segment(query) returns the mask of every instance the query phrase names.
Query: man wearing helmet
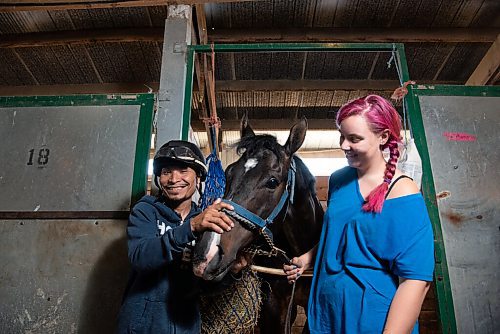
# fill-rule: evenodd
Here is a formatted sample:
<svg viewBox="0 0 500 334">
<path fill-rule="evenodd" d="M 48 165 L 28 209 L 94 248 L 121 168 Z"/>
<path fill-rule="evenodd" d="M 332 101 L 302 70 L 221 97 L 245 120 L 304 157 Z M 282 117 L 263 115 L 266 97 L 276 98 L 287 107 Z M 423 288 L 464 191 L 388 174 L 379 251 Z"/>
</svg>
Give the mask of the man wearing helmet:
<svg viewBox="0 0 500 334">
<path fill-rule="evenodd" d="M 219 210 L 224 208 L 232 211 L 233 207 L 218 200 L 202 212 L 192 200 L 196 189 L 200 190 L 208 172 L 203 155 L 197 146 L 187 141 L 173 140 L 162 146 L 155 155 L 153 163 L 155 185 L 161 190 L 158 196 L 145 196 L 132 208 L 127 229 L 128 243 L 128 255 L 132 268 L 118 320 L 118 333 L 200 333 L 200 319 L 198 305 L 198 289 L 197 280 L 186 262 L 189 258 L 187 250 L 197 236 L 208 230 L 220 233 L 230 230 L 233 224 L 229 217 Z"/>
</svg>

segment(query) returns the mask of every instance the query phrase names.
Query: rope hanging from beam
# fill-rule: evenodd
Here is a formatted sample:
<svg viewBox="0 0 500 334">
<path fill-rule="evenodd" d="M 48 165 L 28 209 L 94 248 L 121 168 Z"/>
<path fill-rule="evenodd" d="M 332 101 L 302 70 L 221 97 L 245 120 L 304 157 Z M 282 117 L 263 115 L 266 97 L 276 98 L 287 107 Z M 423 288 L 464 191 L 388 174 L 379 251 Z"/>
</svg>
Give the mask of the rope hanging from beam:
<svg viewBox="0 0 500 334">
<path fill-rule="evenodd" d="M 222 164 L 218 156 L 217 134 L 221 124 L 220 120 L 217 116 L 216 110 L 215 95 L 215 59 L 214 44 L 211 45 L 212 51 L 211 55 L 212 59 L 211 79 L 209 83 L 210 96 L 211 94 L 210 102 L 212 105 L 211 116 L 203 121 L 208 123 L 209 132 L 208 136 L 212 147 L 212 151 L 207 158 L 208 170 L 207 178 L 205 184 L 205 189 L 201 198 L 201 208 L 204 209 L 214 202 L 218 198 L 222 198 L 224 194 L 226 181 Z"/>
</svg>

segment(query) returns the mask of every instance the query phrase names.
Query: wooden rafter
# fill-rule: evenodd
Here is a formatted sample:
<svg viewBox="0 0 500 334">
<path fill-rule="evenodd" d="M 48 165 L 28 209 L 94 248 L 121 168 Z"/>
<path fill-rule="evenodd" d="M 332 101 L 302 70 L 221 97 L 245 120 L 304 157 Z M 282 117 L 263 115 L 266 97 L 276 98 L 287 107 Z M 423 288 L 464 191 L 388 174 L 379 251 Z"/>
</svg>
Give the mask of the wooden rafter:
<svg viewBox="0 0 500 334">
<path fill-rule="evenodd" d="M 500 29 L 496 28 L 381 28 L 297 28 L 275 29 L 232 29 L 217 29 L 209 34 L 209 41 L 228 43 L 275 42 L 402 42 L 406 43 L 413 42 L 438 43 L 442 42 L 446 43 L 459 42 L 490 42 L 494 41 Z"/>
<path fill-rule="evenodd" d="M 500 64 L 500 33 L 496 39 L 496 40 L 491 46 L 477 67 L 467 81 L 466 84 L 467 85 L 475 86 L 480 85 L 494 84 L 498 80 Z"/>
<path fill-rule="evenodd" d="M 253 130 L 267 130 L 271 129 L 276 130 L 289 130 L 297 121 L 291 118 L 285 119 L 252 119 L 251 123 Z M 308 129 L 315 130 L 328 130 L 335 129 L 335 123 L 334 119 L 308 119 Z M 222 129 L 226 131 L 229 130 L 240 131 L 240 120 L 224 120 L 222 125 Z M 194 131 L 202 131 L 205 129 L 203 123 L 198 120 L 192 120 L 192 127 Z"/>
<path fill-rule="evenodd" d="M 51 0 L 38 3 L 32 0 L 4 0 L 0 5 L 0 12 L 34 11 L 46 10 L 47 11 L 68 10 L 89 9 L 118 8 L 137 7 L 160 6 L 174 5 L 178 4 L 193 5 L 207 3 L 245 2 L 246 1 L 263 1 L 261 0 L 137 0 L 121 1 L 99 0 L 90 1 L 86 0 Z"/>
<path fill-rule="evenodd" d="M 0 86 L 0 96 L 24 96 L 47 95 L 53 95 L 56 93 L 59 95 L 84 94 L 99 94 L 114 93 L 118 94 L 139 93 L 158 92 L 159 82 L 154 82 L 152 83 L 113 83 L 91 84 L 72 84 L 50 85 L 11 86 Z"/>
<path fill-rule="evenodd" d="M 73 44 L 92 44 L 98 42 L 114 43 L 129 42 L 162 42 L 164 37 L 164 28 L 127 28 L 123 29 L 89 30 L 42 32 L 43 33 L 10 34 L 2 35 L 0 42 L 0 47 L 5 48 L 40 47 Z"/>
<path fill-rule="evenodd" d="M 203 78 L 204 87 L 200 84 L 200 91 L 204 89 L 206 93 L 207 101 L 210 112 L 210 114 L 213 114 L 215 106 L 215 95 L 214 84 L 212 77 L 212 70 L 208 64 L 206 53 L 198 56 L 198 60 L 201 72 L 200 74 Z M 208 44 L 207 29 L 206 20 L 206 16 L 203 5 L 199 4 L 195 6 L 196 12 L 197 28 L 200 44 Z M 208 115 L 204 116 L 208 118 Z"/>
<path fill-rule="evenodd" d="M 311 80 L 304 82 L 291 80 L 284 86 L 282 80 L 275 81 L 269 80 L 251 81 L 250 85 L 245 81 L 232 81 L 217 81 L 216 92 L 217 93 L 246 91 L 242 87 L 248 87 L 249 91 L 278 91 L 282 90 L 289 91 L 316 91 L 343 90 L 347 91 L 356 90 L 383 91 L 391 91 L 398 85 L 398 81 L 392 80 Z M 37 85 L 34 78 L 35 85 L 21 86 L 0 86 L 0 96 L 24 95 L 53 95 L 55 91 L 62 95 L 74 94 L 138 93 L 153 92 L 157 92 L 159 87 L 159 82 L 135 83 L 116 83 L 84 84 Z M 460 82 L 446 81 L 423 81 L 419 84 L 461 84 Z M 193 91 L 199 91 L 198 84 L 193 86 Z"/>
<path fill-rule="evenodd" d="M 216 104 L 216 96 L 214 59 L 211 57 L 215 57 L 215 54 L 209 57 L 205 52 L 201 57 L 203 64 L 203 73 L 205 80 L 205 89 L 210 113 L 210 117 L 214 118 L 217 117 Z M 203 5 L 199 4 L 196 8 L 198 31 L 200 37 L 200 41 L 204 44 L 208 44 L 208 33 L 206 21 L 206 14 Z M 219 135 L 219 129 L 215 126 L 215 143 L 213 143 L 209 140 L 210 149 L 213 150 L 213 145 L 217 147 L 216 152 L 220 151 L 219 139 L 222 139 Z M 210 128 L 206 129 L 208 136 L 210 136 Z M 206 127 L 209 124 L 205 123 Z M 209 59 L 211 60 L 209 66 Z"/>
<path fill-rule="evenodd" d="M 292 91 L 296 90 L 305 91 L 321 91 L 344 90 L 393 90 L 400 86 L 399 81 L 395 80 L 361 80 L 351 79 L 345 80 L 340 79 L 336 80 L 221 80 L 217 82 L 216 92 L 235 91 Z M 433 84 L 458 84 L 458 82 L 444 81 L 432 81 Z M 423 82 L 418 82 L 424 84 Z"/>
<path fill-rule="evenodd" d="M 196 15 L 198 30 L 197 30 L 199 37 L 200 44 L 207 44 L 208 42 L 208 34 L 206 22 L 206 16 L 204 8 L 205 7 L 201 4 L 196 4 L 195 7 Z"/>
<path fill-rule="evenodd" d="M 448 62 L 449 59 L 455 50 L 456 48 L 456 44 L 452 44 L 443 60 L 442 59 L 441 64 L 436 71 L 433 77 L 433 80 L 437 80 L 437 79 L 440 75 L 442 71 Z"/>
<path fill-rule="evenodd" d="M 33 81 L 36 85 L 40 85 L 38 81 L 30 69 L 20 55 L 15 51 L 17 50 L 13 50 L 13 53 L 14 55 L 18 60 L 21 65 L 28 74 Z"/>
<path fill-rule="evenodd" d="M 275 41 L 288 42 L 414 42 L 440 42 L 444 43 L 467 42 L 494 42 L 500 32 L 498 28 L 479 29 L 471 28 L 461 28 L 445 29 L 446 33 L 441 29 L 430 30 L 426 29 L 392 29 L 388 30 L 384 28 L 370 29 L 349 29 L 331 28 L 329 33 L 317 31 L 323 28 L 303 28 L 300 36 L 296 34 L 264 33 L 257 33 L 251 31 L 215 30 L 207 35 L 206 30 L 201 32 L 201 36 L 207 36 L 206 40 L 200 41 L 201 44 L 225 42 L 240 42 L 244 43 L 255 42 L 271 42 Z M 125 28 L 123 29 L 83 30 L 71 31 L 58 31 L 38 33 L 16 34 L 10 34 L 2 35 L 0 42 L 0 47 L 7 48 L 50 46 L 70 44 L 90 44 L 98 42 L 104 42 L 111 43 L 148 41 L 153 42 L 159 42 L 163 41 L 164 28 Z"/>
<path fill-rule="evenodd" d="M 210 94 L 206 93 L 210 91 L 207 88 L 207 65 L 206 54 L 197 54 L 195 57 L 195 76 L 196 76 L 198 85 L 197 90 L 199 91 L 200 101 L 199 105 L 201 106 L 199 115 L 201 119 L 208 119 L 209 115 L 207 108 L 207 100 L 206 102 L 207 94 L 210 100 Z M 203 5 L 198 4 L 195 5 L 195 9 L 197 28 L 195 32 L 196 38 L 198 44 L 207 44 L 206 21 Z M 205 131 L 210 134 L 209 123 L 204 122 Z M 212 144 L 209 140 L 209 150 L 212 151 Z M 208 105 L 210 106 L 210 101 L 208 101 Z"/>
</svg>

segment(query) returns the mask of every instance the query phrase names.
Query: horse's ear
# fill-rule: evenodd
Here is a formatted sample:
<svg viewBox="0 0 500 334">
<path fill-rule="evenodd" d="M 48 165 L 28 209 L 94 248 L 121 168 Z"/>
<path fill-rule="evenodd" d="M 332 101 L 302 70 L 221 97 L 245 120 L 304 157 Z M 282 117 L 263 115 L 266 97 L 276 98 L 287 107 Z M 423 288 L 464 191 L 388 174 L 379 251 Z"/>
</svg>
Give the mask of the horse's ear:
<svg viewBox="0 0 500 334">
<path fill-rule="evenodd" d="M 242 138 L 250 136 L 255 136 L 255 134 L 248 121 L 248 114 L 246 111 L 242 118 L 240 126 L 240 137 Z"/>
<path fill-rule="evenodd" d="M 304 141 L 306 135 L 307 127 L 307 121 L 305 117 L 302 117 L 300 121 L 291 128 L 289 136 L 285 145 L 284 146 L 287 155 L 290 156 L 294 154 L 302 145 Z"/>
</svg>

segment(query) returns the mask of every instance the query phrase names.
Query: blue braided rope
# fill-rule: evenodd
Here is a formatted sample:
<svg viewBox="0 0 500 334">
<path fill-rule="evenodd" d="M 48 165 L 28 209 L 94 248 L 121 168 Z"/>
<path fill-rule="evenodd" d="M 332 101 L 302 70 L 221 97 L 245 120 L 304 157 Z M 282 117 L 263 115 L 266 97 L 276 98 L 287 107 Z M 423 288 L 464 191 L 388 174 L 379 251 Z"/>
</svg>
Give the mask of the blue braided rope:
<svg viewBox="0 0 500 334">
<path fill-rule="evenodd" d="M 211 128 L 210 131 L 212 142 L 214 148 L 212 152 L 207 158 L 208 170 L 207 177 L 205 183 L 205 187 L 200 203 L 201 209 L 203 210 L 211 204 L 218 198 L 222 198 L 224 194 L 226 182 L 224 170 L 222 164 L 217 155 L 216 150 L 215 133 L 215 129 Z"/>
<path fill-rule="evenodd" d="M 205 188 L 202 197 L 201 201 L 201 205 L 202 211 L 211 204 L 218 198 L 222 198 L 224 194 L 225 187 L 226 183 L 225 176 L 221 161 L 218 158 L 216 154 L 212 153 L 207 157 L 208 168 L 208 172 L 207 177 L 205 183 Z"/>
</svg>

